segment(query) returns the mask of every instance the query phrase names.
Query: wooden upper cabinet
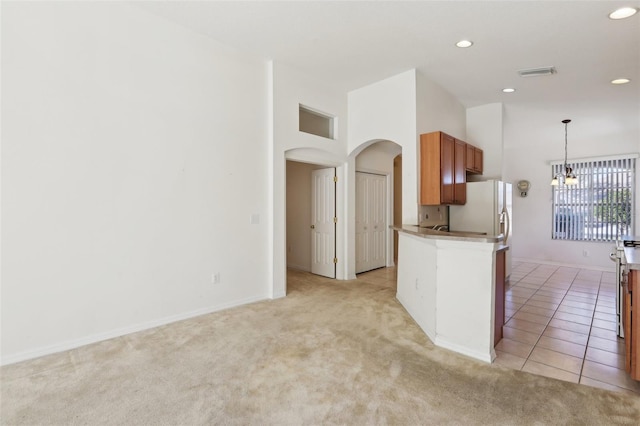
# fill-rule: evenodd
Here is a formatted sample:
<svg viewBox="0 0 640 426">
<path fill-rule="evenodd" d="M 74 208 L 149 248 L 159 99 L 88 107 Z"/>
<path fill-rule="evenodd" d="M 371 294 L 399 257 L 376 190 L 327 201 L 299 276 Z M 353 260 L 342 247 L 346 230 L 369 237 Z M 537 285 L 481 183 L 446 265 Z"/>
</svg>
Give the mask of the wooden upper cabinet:
<svg viewBox="0 0 640 426">
<path fill-rule="evenodd" d="M 454 170 L 454 191 L 453 204 L 466 204 L 466 169 L 465 164 L 466 142 L 455 139 Z"/>
<path fill-rule="evenodd" d="M 420 135 L 420 205 L 462 204 L 466 203 L 465 143 L 454 138 L 442 132 L 434 132 Z"/>
<path fill-rule="evenodd" d="M 472 145 L 467 143 L 466 146 L 466 171 L 470 173 L 477 174 L 483 174 L 483 150 Z"/>
</svg>

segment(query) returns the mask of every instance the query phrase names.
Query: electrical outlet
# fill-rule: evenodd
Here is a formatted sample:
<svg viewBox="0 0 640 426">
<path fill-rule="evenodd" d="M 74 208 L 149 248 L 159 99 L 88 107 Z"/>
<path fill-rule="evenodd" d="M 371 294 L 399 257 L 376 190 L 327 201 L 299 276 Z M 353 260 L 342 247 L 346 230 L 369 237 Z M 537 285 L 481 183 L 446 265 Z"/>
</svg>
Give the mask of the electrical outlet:
<svg viewBox="0 0 640 426">
<path fill-rule="evenodd" d="M 216 272 L 212 274 L 212 283 L 214 284 L 218 284 L 221 282 L 220 273 L 218 272 Z"/>
<path fill-rule="evenodd" d="M 583 257 L 588 257 L 589 255 L 589 254 L 588 250 L 583 250 Z"/>
</svg>

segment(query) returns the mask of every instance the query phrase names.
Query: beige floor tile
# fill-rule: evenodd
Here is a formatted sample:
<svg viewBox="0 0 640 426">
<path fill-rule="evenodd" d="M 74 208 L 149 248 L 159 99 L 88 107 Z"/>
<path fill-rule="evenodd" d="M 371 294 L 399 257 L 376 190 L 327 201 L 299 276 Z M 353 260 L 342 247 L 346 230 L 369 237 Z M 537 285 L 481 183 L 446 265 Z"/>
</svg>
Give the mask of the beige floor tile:
<svg viewBox="0 0 640 426">
<path fill-rule="evenodd" d="M 533 313 L 527 312 L 520 310 L 514 316 L 514 318 L 523 320 L 539 324 L 546 325 L 552 317 L 538 315 Z"/>
<path fill-rule="evenodd" d="M 516 296 L 508 294 L 505 294 L 505 301 L 508 302 L 521 305 L 525 304 L 527 302 L 528 298 Z"/>
<path fill-rule="evenodd" d="M 520 370 L 526 361 L 526 359 L 509 353 L 498 350 L 496 350 L 496 359 L 494 360 L 494 364 L 513 369 Z"/>
<path fill-rule="evenodd" d="M 607 300 L 601 299 L 599 299 L 597 303 L 597 306 L 608 307 L 615 308 L 615 303 L 616 302 Z"/>
<path fill-rule="evenodd" d="M 619 339 L 622 341 L 617 335 L 615 331 L 597 328 L 598 327 L 592 327 L 591 330 L 590 335 L 593 336 L 605 339 L 614 341 L 618 341 Z"/>
<path fill-rule="evenodd" d="M 582 367 L 583 358 L 569 355 L 558 352 L 538 346 L 534 348 L 528 359 L 540 363 L 574 373 L 579 375 Z"/>
<path fill-rule="evenodd" d="M 543 336 L 544 336 L 567 341 L 581 345 L 586 346 L 589 337 L 588 335 L 562 329 L 549 326 L 544 330 Z"/>
<path fill-rule="evenodd" d="M 560 311 L 558 311 L 554 314 L 554 318 L 556 319 L 568 321 L 589 326 L 591 325 L 592 319 L 591 317 L 587 317 Z"/>
<path fill-rule="evenodd" d="M 526 304 L 521 307 L 521 311 L 531 313 L 542 316 L 546 317 L 551 318 L 555 312 L 555 310 L 553 309 L 547 309 L 535 306 L 531 306 L 527 304 Z"/>
<path fill-rule="evenodd" d="M 564 300 L 562 304 L 569 307 L 574 307 L 593 311 L 595 307 L 595 303 L 589 303 L 581 302 L 573 300 Z"/>
<path fill-rule="evenodd" d="M 593 292 L 588 292 L 589 289 L 576 288 L 572 286 L 567 293 L 567 298 L 572 299 L 574 298 L 580 302 L 584 301 L 590 303 L 595 302 L 598 297 L 598 291 L 597 287 Z"/>
<path fill-rule="evenodd" d="M 523 282 L 519 282 L 515 288 L 524 288 L 529 289 L 535 291 L 536 291 L 542 286 L 539 284 L 535 284 Z"/>
<path fill-rule="evenodd" d="M 579 383 L 589 386 L 623 393 L 634 394 L 634 395 L 637 393 L 627 389 L 610 384 L 583 376 L 581 376 Z"/>
<path fill-rule="evenodd" d="M 559 304 L 559 303 L 550 302 L 540 301 L 530 299 L 526 302 L 528 306 L 532 306 L 539 307 L 547 309 L 552 309 L 554 310 L 558 308 Z"/>
<path fill-rule="evenodd" d="M 548 349 L 568 355 L 580 358 L 584 358 L 586 346 L 575 343 L 546 336 L 543 335 L 539 340 L 536 346 Z"/>
<path fill-rule="evenodd" d="M 526 331 L 533 333 L 542 334 L 545 328 L 545 325 L 531 322 L 526 320 L 518 319 L 514 317 L 505 324 L 506 326 Z"/>
<path fill-rule="evenodd" d="M 531 296 L 530 300 L 538 301 L 542 302 L 557 303 L 559 304 L 563 299 L 563 296 L 558 296 L 540 295 L 536 293 L 535 295 Z"/>
<path fill-rule="evenodd" d="M 596 319 L 594 318 L 592 323 L 592 327 L 596 327 L 598 328 L 605 329 L 613 331 L 616 331 L 617 324 L 615 322 L 603 320 L 601 319 Z"/>
<path fill-rule="evenodd" d="M 592 300 L 596 300 L 599 290 L 599 286 L 586 287 L 580 286 L 572 285 L 567 294 L 568 295 L 572 295 L 586 298 Z"/>
<path fill-rule="evenodd" d="M 552 297 L 556 297 L 563 296 L 566 294 L 566 290 L 551 287 L 547 287 L 543 286 L 535 293 L 538 295 Z"/>
<path fill-rule="evenodd" d="M 585 359 L 603 364 L 620 369 L 625 369 L 625 354 L 618 354 L 611 352 L 599 349 L 592 347 L 587 347 Z"/>
<path fill-rule="evenodd" d="M 541 334 L 537 333 L 533 333 L 522 330 L 516 329 L 511 327 L 503 326 L 503 337 L 512 340 L 517 341 L 521 343 L 530 344 L 534 345 L 538 340 Z"/>
<path fill-rule="evenodd" d="M 536 277 L 527 275 L 519 281 L 523 282 L 535 284 L 542 284 L 547 280 L 543 277 Z"/>
<path fill-rule="evenodd" d="M 582 372 L 582 376 L 597 380 L 637 392 L 640 392 L 640 382 L 633 380 L 624 370 L 587 360 L 585 360 Z"/>
<path fill-rule="evenodd" d="M 552 318 L 549 324 L 550 326 L 580 333 L 588 335 L 590 330 L 589 326 L 573 322 L 562 320 L 556 318 Z"/>
<path fill-rule="evenodd" d="M 527 372 L 544 376 L 574 383 L 578 383 L 579 379 L 579 375 L 563 370 L 543 364 L 528 359 L 521 370 Z"/>
<path fill-rule="evenodd" d="M 509 338 L 504 338 L 497 344 L 495 349 L 526 359 L 529 355 L 533 347 L 533 344 L 527 344 L 508 339 Z"/>
<path fill-rule="evenodd" d="M 615 322 L 617 317 L 615 313 L 612 314 L 596 311 L 594 313 L 594 319 L 599 319 L 612 322 Z"/>
<path fill-rule="evenodd" d="M 522 287 L 514 287 L 510 289 L 509 290 L 510 293 L 516 296 L 523 297 L 527 298 L 533 295 L 536 291 L 536 290 L 526 288 Z"/>
<path fill-rule="evenodd" d="M 588 343 L 588 346 L 610 352 L 620 354 L 625 354 L 625 347 L 624 340 L 621 339 L 616 341 L 609 340 L 594 336 L 590 336 Z"/>
<path fill-rule="evenodd" d="M 608 306 L 596 305 L 595 307 L 595 311 L 609 314 L 615 314 L 616 310 L 615 309 L 615 305 L 614 307 Z"/>
<path fill-rule="evenodd" d="M 557 311 L 562 312 L 589 317 L 593 316 L 593 309 L 584 309 L 568 306 L 564 304 L 562 304 L 558 307 Z"/>
</svg>

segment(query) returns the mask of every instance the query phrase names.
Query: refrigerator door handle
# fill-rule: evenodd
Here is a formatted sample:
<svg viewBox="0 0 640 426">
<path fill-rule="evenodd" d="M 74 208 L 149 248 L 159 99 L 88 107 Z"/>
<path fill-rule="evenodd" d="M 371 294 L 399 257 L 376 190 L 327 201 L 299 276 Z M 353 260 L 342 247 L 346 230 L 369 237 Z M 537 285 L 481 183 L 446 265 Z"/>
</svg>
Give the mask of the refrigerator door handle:
<svg viewBox="0 0 640 426">
<path fill-rule="evenodd" d="M 507 244 L 509 238 L 510 222 L 510 217 L 508 212 L 505 208 L 503 211 L 503 213 L 506 219 L 504 235 L 504 244 Z"/>
</svg>

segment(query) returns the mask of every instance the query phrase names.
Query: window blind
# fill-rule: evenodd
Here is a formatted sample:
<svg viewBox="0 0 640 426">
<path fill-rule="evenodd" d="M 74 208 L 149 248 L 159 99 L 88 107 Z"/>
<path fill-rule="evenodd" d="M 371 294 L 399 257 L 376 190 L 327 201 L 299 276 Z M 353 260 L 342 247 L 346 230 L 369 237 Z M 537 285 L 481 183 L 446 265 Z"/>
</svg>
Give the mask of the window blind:
<svg viewBox="0 0 640 426">
<path fill-rule="evenodd" d="M 578 177 L 578 185 L 553 185 L 553 200 L 552 239 L 590 241 L 615 241 L 623 235 L 633 234 L 634 225 L 635 183 L 636 155 L 630 157 L 583 160 L 567 164 Z M 552 176 L 564 173 L 564 164 L 552 164 Z"/>
</svg>

